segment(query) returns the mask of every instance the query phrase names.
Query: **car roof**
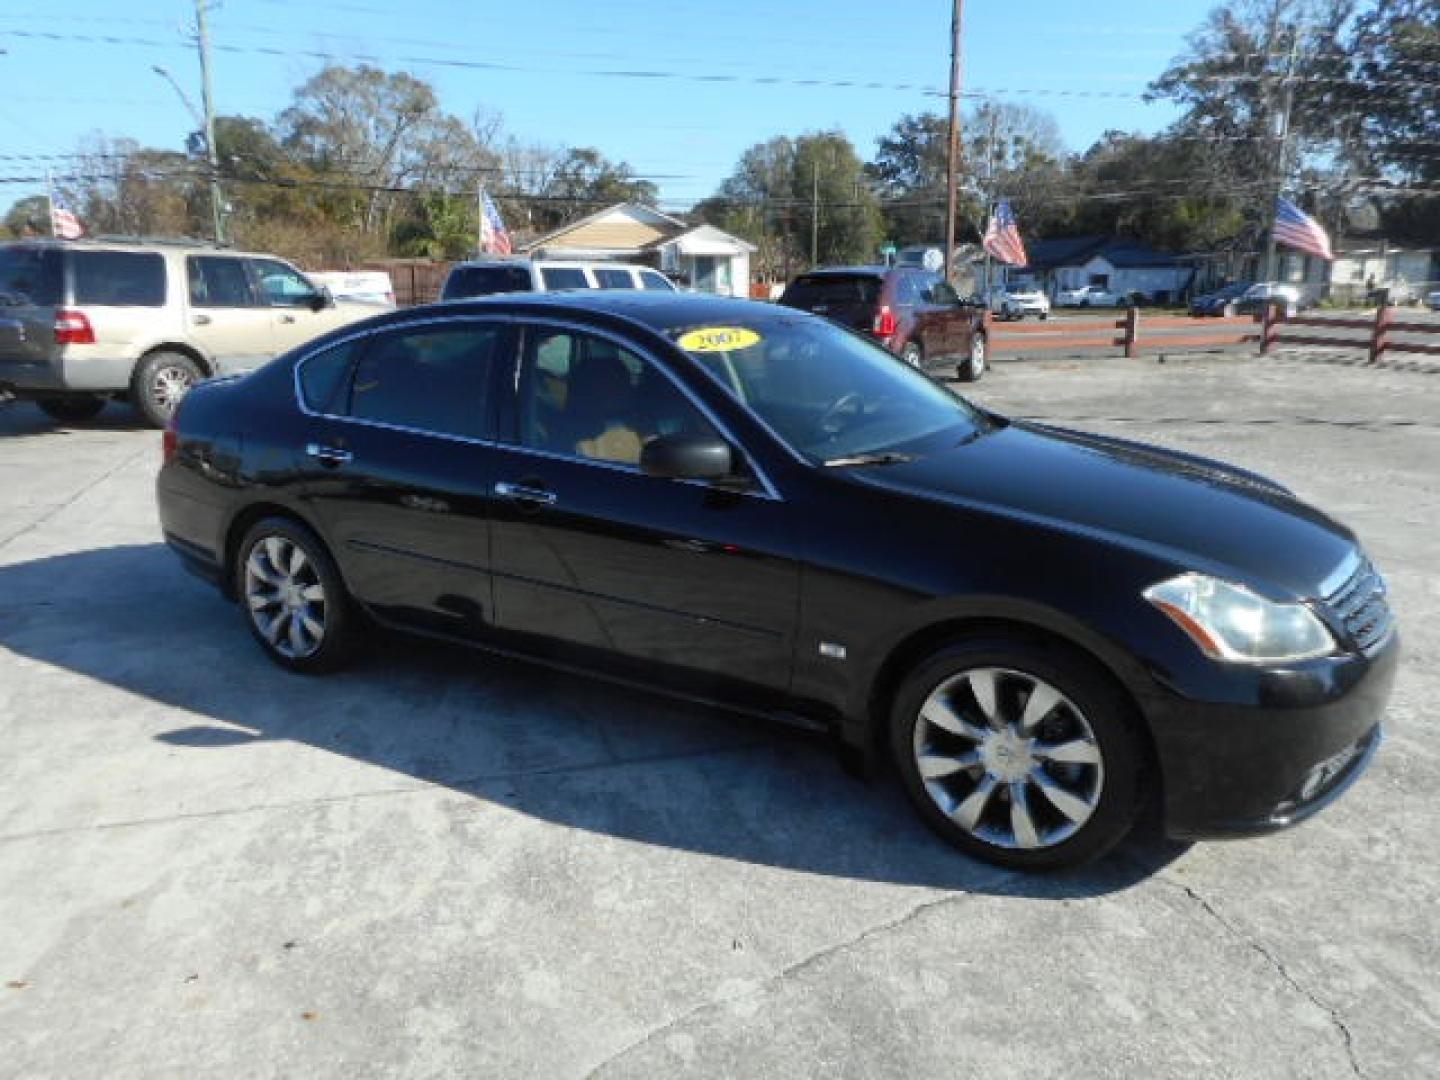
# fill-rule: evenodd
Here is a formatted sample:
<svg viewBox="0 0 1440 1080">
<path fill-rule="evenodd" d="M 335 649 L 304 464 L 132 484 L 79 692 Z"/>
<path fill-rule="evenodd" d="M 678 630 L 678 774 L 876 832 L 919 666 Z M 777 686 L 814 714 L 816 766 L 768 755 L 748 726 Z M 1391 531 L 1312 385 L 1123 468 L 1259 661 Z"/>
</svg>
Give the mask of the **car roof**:
<svg viewBox="0 0 1440 1080">
<path fill-rule="evenodd" d="M 403 321 L 425 315 L 481 314 L 500 313 L 540 316 L 544 315 L 618 319 L 662 333 L 678 327 L 715 326 L 738 320 L 750 323 L 807 317 L 793 309 L 766 302 L 715 296 L 706 294 L 629 290 L 577 290 L 547 293 L 511 293 L 443 301 L 421 307 L 404 309 L 385 316 L 382 322 Z"/>
<path fill-rule="evenodd" d="M 865 276 L 882 277 L 893 269 L 902 270 L 917 270 L 922 268 L 914 267 L 897 267 L 893 268 L 877 265 L 856 265 L 815 268 L 797 275 L 797 279 L 833 276 Z"/>
<path fill-rule="evenodd" d="M 48 236 L 0 241 L 0 247 L 40 247 L 64 251 L 123 251 L 127 252 L 192 254 L 274 259 L 289 262 L 282 257 L 272 253 L 241 250 L 211 244 L 198 240 L 164 240 L 89 238 L 77 240 L 65 240 Z"/>
</svg>

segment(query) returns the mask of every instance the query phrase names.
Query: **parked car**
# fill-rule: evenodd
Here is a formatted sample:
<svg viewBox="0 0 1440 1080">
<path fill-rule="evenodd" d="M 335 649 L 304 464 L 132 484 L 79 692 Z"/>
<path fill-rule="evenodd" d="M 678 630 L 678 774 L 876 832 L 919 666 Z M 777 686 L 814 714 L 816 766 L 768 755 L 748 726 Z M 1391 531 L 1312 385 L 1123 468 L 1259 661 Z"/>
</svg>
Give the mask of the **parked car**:
<svg viewBox="0 0 1440 1080">
<path fill-rule="evenodd" d="M 1099 855 L 1122 838 L 1153 797 L 1170 834 L 1187 837 L 1245 834 L 1294 825 L 1336 799 L 1372 760 L 1399 649 L 1383 583 L 1351 532 L 1267 478 L 1191 454 L 1004 417 L 974 405 L 891 357 L 867 336 L 784 306 L 689 295 L 578 292 L 444 304 L 386 315 L 312 343 L 241 379 L 202 384 L 186 399 L 167 432 L 157 491 L 163 536 L 185 564 L 233 598 L 258 645 L 284 669 L 333 670 L 374 623 L 587 671 L 829 730 L 856 769 L 888 750 L 919 813 L 939 834 L 976 857 L 1027 870 L 1071 865 Z"/>
<path fill-rule="evenodd" d="M 0 245 L 0 393 L 30 399 L 55 418 L 69 423 L 95 417 L 110 398 L 129 398 L 152 424 L 162 427 L 190 386 L 208 377 L 246 371 L 329 330 L 376 313 L 376 305 L 336 301 L 287 262 L 273 256 L 178 244 L 26 241 Z"/>
<path fill-rule="evenodd" d="M 963 381 L 976 381 L 982 376 L 988 361 L 982 311 L 962 301 L 939 273 L 913 267 L 856 266 L 815 269 L 799 276 L 785 289 L 779 304 L 821 315 L 859 332 L 871 334 L 892 353 L 917 369 L 946 358 L 957 360 L 957 376 Z"/>
<path fill-rule="evenodd" d="M 1429 292 L 1428 301 L 1429 308 L 1434 311 L 1440 311 L 1440 290 Z"/>
<path fill-rule="evenodd" d="M 1057 291 L 1054 304 L 1059 307 L 1121 307 L 1125 302 L 1122 296 L 1103 287 L 1095 285 L 1087 285 L 1074 289 Z"/>
<path fill-rule="evenodd" d="M 1039 289 L 1016 286 L 1011 288 L 1003 288 L 992 290 L 989 307 L 1004 320 L 1022 320 L 1027 316 L 1035 316 L 1042 320 L 1048 319 L 1051 307 L 1048 297 Z"/>
<path fill-rule="evenodd" d="M 1283 302 L 1287 314 L 1293 315 L 1307 306 L 1304 295 L 1299 287 L 1293 285 L 1280 283 L 1257 283 L 1250 286 L 1235 302 L 1235 311 L 1240 314 L 1251 314 L 1260 312 L 1268 303 Z"/>
<path fill-rule="evenodd" d="M 1189 304 L 1190 313 L 1195 316 L 1208 316 L 1215 317 L 1224 316 L 1251 286 L 1250 282 L 1238 282 L 1227 285 L 1208 293 L 1193 298 Z"/>
<path fill-rule="evenodd" d="M 457 263 L 450 271 L 441 289 L 440 299 L 450 300 L 513 292 L 545 292 L 574 289 L 634 289 L 667 292 L 677 291 L 675 285 L 661 273 L 648 267 L 612 262 L 548 261 L 521 259 L 483 259 Z"/>
<path fill-rule="evenodd" d="M 335 299 L 363 302 L 388 307 L 396 307 L 396 298 L 392 280 L 386 271 L 332 271 L 328 272 L 307 272 L 307 276 L 311 282 L 328 290 Z"/>
</svg>

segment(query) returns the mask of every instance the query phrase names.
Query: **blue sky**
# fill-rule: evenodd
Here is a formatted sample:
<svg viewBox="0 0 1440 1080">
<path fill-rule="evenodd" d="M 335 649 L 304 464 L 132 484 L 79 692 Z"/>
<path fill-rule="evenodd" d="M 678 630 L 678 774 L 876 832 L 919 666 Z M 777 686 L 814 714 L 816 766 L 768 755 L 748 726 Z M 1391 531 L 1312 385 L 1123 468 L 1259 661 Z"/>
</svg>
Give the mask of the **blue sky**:
<svg viewBox="0 0 1440 1080">
<path fill-rule="evenodd" d="M 215 53 L 217 111 L 272 117 L 322 61 L 295 51 L 375 55 L 434 83 L 445 109 L 466 117 L 478 106 L 501 112 L 507 130 L 528 141 L 595 146 L 659 181 L 663 206 L 684 206 L 712 192 L 747 146 L 775 135 L 839 127 L 868 158 L 878 137 L 903 113 L 943 108 L 948 68 L 949 0 L 532 0 L 528 3 L 438 0 L 221 0 L 211 18 L 215 44 L 239 50 Z M 89 132 L 134 137 L 144 144 L 179 149 L 192 122 L 172 90 L 150 68 L 166 65 L 198 103 L 200 78 L 193 48 L 185 41 L 194 0 L 147 0 L 122 10 L 113 0 L 53 0 L 45 5 L 2 0 L 0 15 L 0 155 L 67 153 Z M 969 0 L 966 12 L 965 83 L 1052 111 L 1070 148 L 1082 149 L 1109 127 L 1152 132 L 1174 119 L 1173 108 L 1128 97 L 1071 94 L 1138 95 L 1212 6 L 1210 0 L 1111 0 L 1091 5 L 1058 0 Z M 14 31 L 139 38 L 160 44 L 115 44 L 12 36 Z M 583 74 L 635 70 L 736 77 L 734 82 Z M 766 78 L 883 83 L 863 88 L 746 82 Z M 30 175 L 44 164 L 0 159 L 0 176 Z M 0 208 L 35 188 L 0 183 Z M 445 66 L 456 61 L 494 63 L 509 71 Z"/>
</svg>

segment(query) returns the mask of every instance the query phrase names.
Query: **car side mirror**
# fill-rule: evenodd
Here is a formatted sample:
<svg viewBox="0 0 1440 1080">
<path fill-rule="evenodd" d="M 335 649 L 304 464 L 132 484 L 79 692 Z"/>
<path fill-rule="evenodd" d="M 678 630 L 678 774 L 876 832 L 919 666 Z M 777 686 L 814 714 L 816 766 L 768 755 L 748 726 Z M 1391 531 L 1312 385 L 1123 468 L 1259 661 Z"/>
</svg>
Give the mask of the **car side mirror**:
<svg viewBox="0 0 1440 1080">
<path fill-rule="evenodd" d="M 645 475 L 672 479 L 717 481 L 732 476 L 734 457 L 731 447 L 723 440 L 710 435 L 676 434 L 657 436 L 642 447 L 639 465 Z"/>
<path fill-rule="evenodd" d="M 309 300 L 309 305 L 312 311 L 318 312 L 326 308 L 334 306 L 335 301 L 328 287 L 321 285 Z"/>
</svg>

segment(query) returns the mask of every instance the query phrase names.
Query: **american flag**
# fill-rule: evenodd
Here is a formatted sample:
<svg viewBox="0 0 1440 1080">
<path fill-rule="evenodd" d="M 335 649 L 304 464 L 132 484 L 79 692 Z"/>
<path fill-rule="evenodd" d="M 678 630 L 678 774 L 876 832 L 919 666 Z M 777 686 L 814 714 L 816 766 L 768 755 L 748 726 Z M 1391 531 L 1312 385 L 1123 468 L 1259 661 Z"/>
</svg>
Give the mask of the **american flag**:
<svg viewBox="0 0 1440 1080">
<path fill-rule="evenodd" d="M 77 239 L 84 235 L 85 230 L 77 215 L 59 205 L 52 198 L 50 213 L 52 229 L 52 234 L 56 237 L 69 240 Z"/>
<path fill-rule="evenodd" d="M 1277 200 L 1276 215 L 1272 236 L 1276 242 L 1328 261 L 1334 261 L 1329 236 L 1320 224 L 1287 199 L 1280 196 Z"/>
<path fill-rule="evenodd" d="M 984 249 L 1002 263 L 1017 266 L 1027 266 L 1028 257 L 1019 233 L 1015 217 L 1007 201 L 1001 200 L 989 220 L 983 240 Z"/>
<path fill-rule="evenodd" d="M 504 255 L 512 254 L 512 244 L 498 209 L 487 191 L 482 198 L 481 244 L 482 252 L 487 252 Z"/>
</svg>

